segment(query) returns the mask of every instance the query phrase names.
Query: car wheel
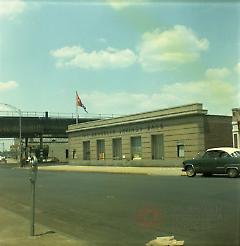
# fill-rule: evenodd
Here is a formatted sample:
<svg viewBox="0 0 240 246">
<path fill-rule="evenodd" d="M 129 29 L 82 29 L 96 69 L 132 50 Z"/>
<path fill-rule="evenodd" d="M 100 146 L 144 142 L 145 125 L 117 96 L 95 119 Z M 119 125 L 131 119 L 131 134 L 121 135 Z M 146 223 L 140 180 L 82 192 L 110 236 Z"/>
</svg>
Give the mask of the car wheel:
<svg viewBox="0 0 240 246">
<path fill-rule="evenodd" d="M 186 170 L 186 173 L 188 177 L 193 177 L 197 174 L 196 173 L 193 167 L 192 166 L 188 166 Z"/>
<path fill-rule="evenodd" d="M 234 178 L 238 176 L 239 174 L 238 170 L 234 168 L 229 168 L 227 171 L 227 173 L 230 178 Z"/>
</svg>

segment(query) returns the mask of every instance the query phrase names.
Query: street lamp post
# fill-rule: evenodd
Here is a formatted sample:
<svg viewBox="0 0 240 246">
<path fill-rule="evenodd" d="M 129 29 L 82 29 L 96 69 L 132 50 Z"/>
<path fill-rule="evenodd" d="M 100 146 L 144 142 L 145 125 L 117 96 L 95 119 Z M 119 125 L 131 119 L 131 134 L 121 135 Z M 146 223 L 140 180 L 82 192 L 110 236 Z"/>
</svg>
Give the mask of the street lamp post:
<svg viewBox="0 0 240 246">
<path fill-rule="evenodd" d="M 22 113 L 20 109 L 16 108 L 16 107 L 9 104 L 4 103 L 0 103 L 0 105 L 3 105 L 7 107 L 11 108 L 15 111 L 18 112 L 19 116 L 19 145 L 20 161 L 20 165 L 22 168 Z"/>
<path fill-rule="evenodd" d="M 23 163 L 22 165 L 22 114 L 20 109 L 18 109 L 19 117 L 19 139 L 20 153 L 20 165 L 22 168 Z"/>
</svg>

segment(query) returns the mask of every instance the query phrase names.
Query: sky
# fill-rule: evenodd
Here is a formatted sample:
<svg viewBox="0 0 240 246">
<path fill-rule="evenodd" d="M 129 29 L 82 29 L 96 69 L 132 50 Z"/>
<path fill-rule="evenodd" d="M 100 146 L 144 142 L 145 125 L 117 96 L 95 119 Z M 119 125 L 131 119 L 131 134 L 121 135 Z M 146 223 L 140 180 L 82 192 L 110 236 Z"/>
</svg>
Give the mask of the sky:
<svg viewBox="0 0 240 246">
<path fill-rule="evenodd" d="M 240 4 L 235 1 L 182 1 L 113 1 L 109 0 L 95 1 L 44 1 L 0 0 L 0 110 L 9 110 L 2 104 L 9 104 L 24 111 L 75 113 L 76 107 L 75 96 L 76 90 L 90 115 L 105 114 L 123 115 L 150 111 L 193 103 L 202 103 L 205 109 L 211 114 L 231 115 L 232 108 L 240 107 Z M 79 111 L 81 118 L 88 115 L 81 107 Z"/>
</svg>

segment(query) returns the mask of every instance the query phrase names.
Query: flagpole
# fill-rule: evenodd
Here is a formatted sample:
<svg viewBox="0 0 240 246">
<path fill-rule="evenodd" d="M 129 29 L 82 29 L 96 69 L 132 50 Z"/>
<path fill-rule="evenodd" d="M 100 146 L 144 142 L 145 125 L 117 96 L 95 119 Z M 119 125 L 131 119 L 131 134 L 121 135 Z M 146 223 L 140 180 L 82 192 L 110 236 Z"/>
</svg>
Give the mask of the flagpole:
<svg viewBox="0 0 240 246">
<path fill-rule="evenodd" d="M 78 105 L 76 105 L 76 124 L 78 124 Z"/>
<path fill-rule="evenodd" d="M 76 90 L 76 103 L 75 101 L 76 109 L 76 124 L 78 124 L 78 108 L 77 97 L 78 95 Z"/>
</svg>

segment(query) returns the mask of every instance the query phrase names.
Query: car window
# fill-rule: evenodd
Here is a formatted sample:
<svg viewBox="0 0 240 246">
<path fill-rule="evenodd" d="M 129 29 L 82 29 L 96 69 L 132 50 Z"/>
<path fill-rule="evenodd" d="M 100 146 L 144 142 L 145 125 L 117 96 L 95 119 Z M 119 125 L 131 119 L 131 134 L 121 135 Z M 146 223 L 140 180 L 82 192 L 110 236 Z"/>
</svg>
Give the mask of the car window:
<svg viewBox="0 0 240 246">
<path fill-rule="evenodd" d="M 231 156 L 234 157 L 240 157 L 240 151 L 236 151 L 232 153 Z"/>
<path fill-rule="evenodd" d="M 228 152 L 223 151 L 220 153 L 220 158 L 226 158 L 231 156 L 227 153 Z"/>
<path fill-rule="evenodd" d="M 198 159 L 196 160 L 203 158 L 203 157 L 205 153 L 204 151 L 199 151 L 201 152 L 198 152 L 196 156 L 195 155 L 194 159 Z"/>
<path fill-rule="evenodd" d="M 204 155 L 203 157 L 204 159 L 209 158 L 207 159 L 211 158 L 209 159 L 219 158 L 221 153 L 220 151 L 214 150 L 212 151 L 207 151 Z"/>
</svg>

